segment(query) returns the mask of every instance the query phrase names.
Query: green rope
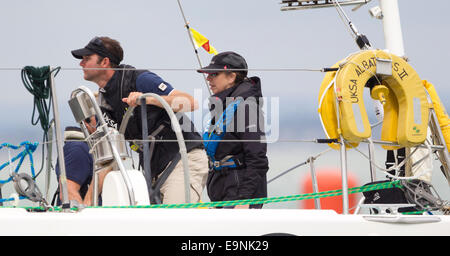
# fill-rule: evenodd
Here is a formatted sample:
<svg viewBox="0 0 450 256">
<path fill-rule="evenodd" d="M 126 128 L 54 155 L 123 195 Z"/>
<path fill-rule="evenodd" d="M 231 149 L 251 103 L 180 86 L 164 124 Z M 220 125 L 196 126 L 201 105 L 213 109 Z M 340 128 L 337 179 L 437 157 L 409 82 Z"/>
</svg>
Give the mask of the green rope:
<svg viewBox="0 0 450 256">
<path fill-rule="evenodd" d="M 22 81 L 25 87 L 34 97 L 34 105 L 32 117 L 32 125 L 36 125 L 40 121 L 41 128 L 46 132 L 48 131 L 49 127 L 50 120 L 49 119 L 51 103 L 51 89 L 49 85 L 50 83 L 50 67 L 46 66 L 38 68 L 38 67 L 27 66 L 22 69 L 21 73 L 22 77 Z M 35 119 L 36 109 L 38 112 L 39 116 Z M 47 104 L 47 100 L 49 100 Z"/>
<path fill-rule="evenodd" d="M 263 204 L 281 202 L 304 200 L 309 199 L 322 198 L 342 195 L 342 190 L 332 190 L 316 193 L 311 193 L 296 195 L 265 198 L 247 199 L 243 200 L 223 201 L 199 203 L 170 204 L 143 205 L 133 206 L 91 206 L 86 208 L 203 208 L 208 207 L 231 206 L 237 205 L 258 204 Z M 362 186 L 348 189 L 349 194 L 357 193 L 376 190 L 397 187 L 403 187 L 399 181 L 380 183 Z M 24 207 L 28 210 L 43 210 L 43 207 Z M 48 210 L 52 211 L 61 211 L 62 207 L 55 207 Z M 79 210 L 78 208 L 73 208 L 74 211 Z"/>
<path fill-rule="evenodd" d="M 50 66 L 38 67 L 29 66 L 25 66 L 21 71 L 22 81 L 25 87 L 34 97 L 34 104 L 32 116 L 31 121 L 32 125 L 37 125 L 39 122 L 44 132 L 43 137 L 43 142 L 42 165 L 36 177 L 39 175 L 43 168 L 44 162 L 44 151 L 45 145 L 48 140 L 48 131 L 50 128 L 51 119 L 50 121 L 50 113 L 52 101 L 51 86 L 50 88 L 51 73 L 55 71 L 55 76 L 60 71 L 60 66 L 50 71 Z M 38 114 L 38 117 L 36 117 L 36 110 Z"/>
</svg>

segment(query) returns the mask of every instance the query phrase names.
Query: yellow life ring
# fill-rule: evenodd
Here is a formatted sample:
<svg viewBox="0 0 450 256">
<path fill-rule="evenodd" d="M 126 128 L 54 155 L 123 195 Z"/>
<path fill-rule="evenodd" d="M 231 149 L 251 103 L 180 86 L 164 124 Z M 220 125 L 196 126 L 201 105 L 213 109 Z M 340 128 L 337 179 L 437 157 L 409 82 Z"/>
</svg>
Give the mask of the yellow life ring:
<svg viewBox="0 0 450 256">
<path fill-rule="evenodd" d="M 372 90 L 372 97 L 383 102 L 384 114 L 381 136 L 382 140 L 396 143 L 404 147 L 410 147 L 423 143 L 426 138 L 427 133 L 429 109 L 426 93 L 421 80 L 416 72 L 404 59 L 381 50 L 367 50 L 355 53 L 334 65 L 337 71 L 327 73 L 322 82 L 319 94 L 319 113 L 324 130 L 328 138 L 338 139 L 340 135 L 353 146 L 357 146 L 361 141 L 371 136 L 371 129 L 363 99 L 363 91 L 369 79 L 375 77 L 379 83 Z M 377 59 L 391 60 L 392 75 L 377 75 Z M 395 149 L 391 146 L 382 146 L 386 149 Z M 336 149 L 336 145 L 329 145 Z"/>
<path fill-rule="evenodd" d="M 322 82 L 319 92 L 319 106 L 318 110 L 321 121 L 322 126 L 326 135 L 330 139 L 334 139 L 339 138 L 339 131 L 337 119 L 336 104 L 336 99 L 334 90 L 334 86 L 336 74 L 336 70 L 332 72 L 327 72 Z M 334 149 L 339 149 L 339 145 L 334 144 L 330 142 L 329 146 Z M 340 61 L 331 67 L 334 69 L 339 67 L 339 65 L 343 60 Z M 346 148 L 357 146 L 358 144 L 353 143 L 351 145 L 347 145 Z"/>
<path fill-rule="evenodd" d="M 423 80 L 423 84 L 431 98 L 438 122 L 444 139 L 447 146 L 447 149 L 450 150 L 450 119 L 444 106 L 441 102 L 441 101 L 433 85 L 426 80 Z"/>
</svg>

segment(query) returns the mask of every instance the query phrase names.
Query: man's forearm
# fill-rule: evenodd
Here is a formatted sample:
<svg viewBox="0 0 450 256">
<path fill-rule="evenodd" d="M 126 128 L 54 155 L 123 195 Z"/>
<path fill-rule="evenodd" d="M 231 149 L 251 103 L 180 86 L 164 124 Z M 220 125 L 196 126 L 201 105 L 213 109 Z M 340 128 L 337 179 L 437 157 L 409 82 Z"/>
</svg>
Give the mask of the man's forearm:
<svg viewBox="0 0 450 256">
<path fill-rule="evenodd" d="M 189 112 L 198 109 L 198 102 L 190 95 L 184 92 L 176 90 L 173 90 L 169 95 L 165 95 L 161 96 L 169 105 L 173 110 L 175 112 Z M 130 105 L 135 107 L 139 105 L 138 98 L 144 93 L 138 92 L 131 92 L 127 98 L 123 98 L 122 101 Z M 163 105 L 156 99 L 152 97 L 146 97 L 146 104 L 153 105 L 163 108 Z"/>
<path fill-rule="evenodd" d="M 103 186 L 104 180 L 106 176 L 113 168 L 113 163 L 109 165 L 108 165 L 98 172 L 98 189 L 99 193 L 101 193 Z M 86 206 L 91 206 L 93 202 L 94 195 L 93 194 L 94 183 L 94 179 L 92 179 L 87 192 L 84 199 L 83 204 L 88 205 Z"/>
<path fill-rule="evenodd" d="M 77 203 L 83 203 L 83 200 L 79 192 L 80 188 L 80 185 L 77 183 L 73 181 L 68 179 L 67 181 L 68 197 L 69 200 L 75 200 L 79 202 Z M 60 195 L 60 200 L 63 201 L 62 194 L 61 192 Z M 60 187 L 61 189 L 61 186 Z"/>
<path fill-rule="evenodd" d="M 198 104 L 197 102 L 192 96 L 188 95 L 169 95 L 167 96 L 161 96 L 171 107 L 174 112 L 190 112 L 195 110 L 198 109 Z M 163 108 L 162 104 L 157 100 L 153 98 L 148 97 L 145 102 L 150 105 L 154 105 Z"/>
</svg>

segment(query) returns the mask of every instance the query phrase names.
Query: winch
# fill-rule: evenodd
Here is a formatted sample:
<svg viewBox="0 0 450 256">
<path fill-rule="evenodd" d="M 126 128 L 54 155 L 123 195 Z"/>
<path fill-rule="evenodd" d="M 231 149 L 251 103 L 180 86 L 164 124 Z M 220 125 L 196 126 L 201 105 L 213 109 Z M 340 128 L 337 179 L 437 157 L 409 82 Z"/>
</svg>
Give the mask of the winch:
<svg viewBox="0 0 450 256">
<path fill-rule="evenodd" d="M 91 149 L 95 163 L 95 165 L 104 165 L 114 159 L 114 155 L 113 154 L 105 133 L 101 130 L 97 130 L 97 131 L 89 136 L 87 140 Z M 112 139 L 111 143 L 115 146 L 118 151 L 119 155 L 122 159 L 130 157 L 126 145 L 124 135 L 119 133 L 115 128 L 107 127 L 109 135 Z"/>
<path fill-rule="evenodd" d="M 110 165 L 114 160 L 114 165 L 119 170 L 114 170 L 107 174 L 102 188 L 112 186 L 119 189 L 103 191 L 102 196 L 103 205 L 113 204 L 116 205 L 127 205 L 148 204 L 148 194 L 146 189 L 139 190 L 139 186 L 135 184 L 144 179 L 141 173 L 135 170 L 126 170 L 122 160 L 129 157 L 126 147 L 124 136 L 115 129 L 108 126 L 97 103 L 93 94 L 88 88 L 81 86 L 72 92 L 69 104 L 76 121 L 79 123 L 84 133 L 94 159 L 94 168 L 93 179 L 94 183 L 93 196 L 93 201 L 94 205 L 98 205 L 99 185 L 99 173 L 103 170 L 106 165 Z M 93 117 L 97 117 L 99 124 L 95 131 L 91 135 L 84 121 Z M 121 177 L 117 179 L 113 179 L 113 184 L 108 184 L 107 178 L 111 175 Z M 136 188 L 145 195 L 141 196 L 137 199 L 134 194 Z M 116 193 L 123 194 L 120 201 L 114 200 L 118 197 Z M 108 194 L 108 191 L 113 191 L 114 195 Z"/>
</svg>

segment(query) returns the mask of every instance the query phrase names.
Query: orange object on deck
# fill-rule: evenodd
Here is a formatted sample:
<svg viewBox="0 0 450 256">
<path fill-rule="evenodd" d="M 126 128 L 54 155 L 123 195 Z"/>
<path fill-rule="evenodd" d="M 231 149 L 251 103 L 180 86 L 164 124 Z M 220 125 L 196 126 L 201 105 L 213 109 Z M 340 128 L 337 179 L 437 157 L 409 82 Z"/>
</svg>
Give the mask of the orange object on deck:
<svg viewBox="0 0 450 256">
<path fill-rule="evenodd" d="M 316 172 L 316 178 L 318 185 L 319 192 L 342 189 L 342 184 L 341 173 L 340 169 L 334 168 L 326 168 L 324 169 L 318 169 Z M 343 202 L 342 195 L 338 196 L 335 196 L 320 198 L 321 209 L 331 209 L 341 214 L 343 211 Z M 313 193 L 311 174 L 310 172 L 301 179 L 301 194 L 309 193 Z M 356 194 L 349 194 L 349 212 L 351 213 L 355 210 L 351 208 L 357 205 L 360 195 L 355 193 Z M 309 199 L 300 201 L 300 209 L 315 209 L 314 199 Z M 348 188 L 352 188 L 358 186 L 357 176 L 348 171 Z"/>
</svg>

